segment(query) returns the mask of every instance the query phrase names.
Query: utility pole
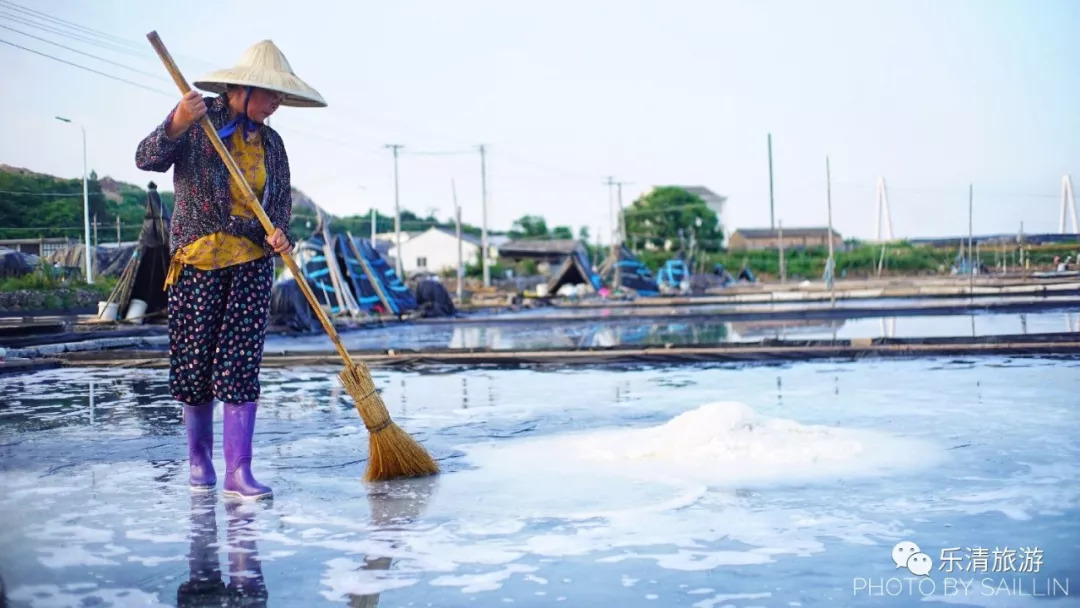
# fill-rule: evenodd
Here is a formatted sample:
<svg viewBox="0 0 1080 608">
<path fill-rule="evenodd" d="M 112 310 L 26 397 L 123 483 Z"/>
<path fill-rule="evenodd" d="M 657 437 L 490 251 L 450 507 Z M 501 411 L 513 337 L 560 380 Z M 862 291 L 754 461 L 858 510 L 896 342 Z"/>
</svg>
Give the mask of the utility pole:
<svg viewBox="0 0 1080 608">
<path fill-rule="evenodd" d="M 787 283 L 786 282 L 785 251 L 783 237 L 783 232 L 782 221 L 778 223 L 779 233 L 778 237 L 779 243 L 779 271 L 781 284 Z"/>
<path fill-rule="evenodd" d="M 768 152 L 769 174 L 770 202 L 770 229 L 776 229 L 774 210 L 773 170 L 772 150 L 771 141 L 771 132 L 768 135 Z"/>
<path fill-rule="evenodd" d="M 621 270 L 620 259 L 623 240 L 622 202 L 621 198 L 622 182 L 617 182 L 618 202 L 618 217 L 616 225 L 616 237 L 613 241 L 614 279 L 614 293 L 621 291 Z"/>
<path fill-rule="evenodd" d="M 463 284 L 464 276 L 462 235 L 461 210 L 456 195 L 456 184 L 452 178 L 452 194 L 455 212 L 456 224 L 457 252 L 456 293 L 459 306 L 463 300 Z"/>
<path fill-rule="evenodd" d="M 85 247 L 85 268 L 86 275 L 85 279 L 87 284 L 93 284 L 91 244 L 89 204 L 88 199 L 88 182 L 87 159 L 87 142 L 85 126 L 80 123 L 76 123 L 70 119 L 58 116 L 55 116 L 57 120 L 70 124 L 77 124 L 80 128 L 82 133 L 83 163 L 84 172 L 83 178 L 84 225 Z"/>
<path fill-rule="evenodd" d="M 619 240 L 619 246 L 623 245 L 627 241 L 626 226 L 622 195 L 622 186 L 630 184 L 630 182 L 623 182 L 621 181 L 616 183 L 617 187 L 618 222 Z"/>
<path fill-rule="evenodd" d="M 489 253 L 489 248 L 487 224 L 487 199 L 486 176 L 486 146 L 482 143 L 479 148 L 481 163 L 482 208 L 482 232 L 481 239 L 483 283 L 485 287 L 490 287 L 491 281 L 490 276 Z"/>
<path fill-rule="evenodd" d="M 371 241 L 373 248 L 376 240 L 377 228 L 377 210 L 373 207 L 370 214 L 371 215 L 370 222 Z"/>
<path fill-rule="evenodd" d="M 827 155 L 826 160 L 827 184 L 828 233 L 828 252 L 829 252 L 827 264 L 828 280 L 830 292 L 830 299 L 831 305 L 835 306 L 835 266 L 832 217 L 831 210 L 831 177 L 829 159 Z"/>
<path fill-rule="evenodd" d="M 121 225 L 120 216 L 118 215 L 116 219 L 116 226 L 117 244 L 119 248 L 121 241 Z"/>
<path fill-rule="evenodd" d="M 969 297 L 973 295 L 973 286 L 975 270 L 973 252 L 973 184 L 969 184 L 969 232 L 968 253 L 969 275 Z"/>
<path fill-rule="evenodd" d="M 399 194 L 398 159 L 398 151 L 405 146 L 398 144 L 388 144 L 384 147 L 391 149 L 393 153 L 394 165 L 395 218 L 395 260 L 398 277 L 405 282 L 405 277 L 403 271 L 403 267 L 401 243 L 401 220 Z"/>
<path fill-rule="evenodd" d="M 614 206 L 614 192 L 613 187 L 615 183 L 613 176 L 608 176 L 606 182 L 603 182 L 608 186 L 609 220 L 609 224 L 611 231 L 611 242 L 614 243 L 616 230 L 616 220 Z"/>
</svg>

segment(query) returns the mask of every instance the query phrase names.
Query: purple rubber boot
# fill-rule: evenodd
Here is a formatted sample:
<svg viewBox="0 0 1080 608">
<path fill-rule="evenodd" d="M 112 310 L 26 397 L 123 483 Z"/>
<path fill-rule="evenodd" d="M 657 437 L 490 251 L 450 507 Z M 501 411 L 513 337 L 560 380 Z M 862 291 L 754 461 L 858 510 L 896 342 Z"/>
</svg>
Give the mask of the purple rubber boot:
<svg viewBox="0 0 1080 608">
<path fill-rule="evenodd" d="M 224 451 L 226 466 L 226 473 L 223 486 L 225 495 L 247 499 L 259 499 L 273 496 L 270 488 L 257 482 L 251 473 L 252 442 L 257 406 L 253 401 L 239 404 L 225 403 L 224 408 Z"/>
<path fill-rule="evenodd" d="M 207 490 L 213 488 L 217 481 L 212 459 L 213 443 L 213 400 L 208 403 L 197 406 L 183 405 L 183 416 L 187 433 L 189 460 L 189 484 L 192 490 Z"/>
</svg>

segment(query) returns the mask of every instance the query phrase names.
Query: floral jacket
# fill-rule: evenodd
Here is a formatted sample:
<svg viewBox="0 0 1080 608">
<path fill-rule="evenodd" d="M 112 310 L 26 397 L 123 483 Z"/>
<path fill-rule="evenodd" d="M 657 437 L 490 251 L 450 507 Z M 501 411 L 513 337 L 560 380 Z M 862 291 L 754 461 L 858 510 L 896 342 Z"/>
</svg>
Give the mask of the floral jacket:
<svg viewBox="0 0 1080 608">
<path fill-rule="evenodd" d="M 265 241 L 266 233 L 257 218 L 242 218 L 231 215 L 230 174 L 202 128 L 197 123 L 175 139 L 166 136 L 166 128 L 176 110 L 175 106 L 167 117 L 137 146 L 136 165 L 140 170 L 164 172 L 172 167 L 175 199 L 170 231 L 170 255 L 180 248 L 204 236 L 221 231 L 246 238 L 263 245 L 268 255 L 273 251 Z M 272 224 L 283 231 L 290 243 L 296 244 L 288 229 L 292 208 L 290 168 L 283 142 L 278 132 L 263 124 L 260 128 L 264 147 L 267 178 L 262 205 Z M 225 96 L 206 97 L 207 115 L 215 128 L 220 129 L 230 120 Z"/>
</svg>

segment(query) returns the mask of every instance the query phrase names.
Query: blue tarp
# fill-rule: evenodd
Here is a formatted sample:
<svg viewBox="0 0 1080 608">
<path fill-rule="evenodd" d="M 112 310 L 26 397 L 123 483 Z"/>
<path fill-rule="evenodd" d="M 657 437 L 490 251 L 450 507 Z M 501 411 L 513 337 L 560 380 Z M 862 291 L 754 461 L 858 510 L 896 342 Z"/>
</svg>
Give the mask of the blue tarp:
<svg viewBox="0 0 1080 608">
<path fill-rule="evenodd" d="M 371 312 L 377 308 L 383 308 L 380 296 L 370 281 L 365 265 L 358 257 L 354 248 L 349 245 L 348 237 L 339 234 L 334 236 L 334 251 L 339 260 L 339 266 L 343 269 L 346 280 L 361 310 Z"/>
<path fill-rule="evenodd" d="M 684 281 L 689 282 L 691 278 L 691 273 L 684 259 L 679 258 L 675 258 L 667 261 L 658 273 L 658 283 L 672 289 L 680 289 Z"/>
<path fill-rule="evenodd" d="M 381 256 L 368 239 L 351 237 L 356 250 L 364 259 L 379 283 L 391 309 L 390 313 L 398 315 L 418 309 L 418 302 L 413 294 L 397 275 L 386 260 Z"/>
<path fill-rule="evenodd" d="M 328 307 L 333 315 L 342 312 L 338 302 L 337 292 L 333 285 L 324 251 L 325 242 L 322 236 L 318 234 L 314 234 L 308 239 L 297 244 L 295 257 L 310 287 L 319 303 Z"/>
<path fill-rule="evenodd" d="M 654 296 L 659 295 L 659 287 L 649 268 L 639 261 L 627 247 L 621 245 L 618 259 L 621 287 L 631 290 L 642 296 Z"/>
<path fill-rule="evenodd" d="M 595 290 L 599 291 L 603 286 L 603 281 L 599 274 L 593 271 L 587 253 L 583 248 L 579 247 L 574 252 L 577 263 L 584 271 L 589 282 Z"/>
</svg>

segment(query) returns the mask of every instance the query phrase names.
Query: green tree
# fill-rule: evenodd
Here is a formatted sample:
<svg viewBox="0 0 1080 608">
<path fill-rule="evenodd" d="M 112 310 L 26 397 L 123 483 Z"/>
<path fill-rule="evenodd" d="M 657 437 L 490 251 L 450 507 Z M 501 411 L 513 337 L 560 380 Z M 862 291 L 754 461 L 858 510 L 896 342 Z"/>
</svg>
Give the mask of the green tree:
<svg viewBox="0 0 1080 608">
<path fill-rule="evenodd" d="M 567 226 L 556 226 L 552 231 L 551 236 L 555 239 L 573 239 L 573 233 L 571 227 Z"/>
<path fill-rule="evenodd" d="M 681 239 L 689 240 L 692 234 L 705 250 L 718 250 L 722 244 L 723 234 L 717 214 L 709 208 L 703 199 L 678 187 L 661 187 L 636 200 L 625 213 L 627 236 L 640 242 L 649 242 L 662 249 L 669 240 L 677 247 Z"/>
<path fill-rule="evenodd" d="M 526 215 L 516 220 L 512 225 L 509 235 L 513 238 L 544 238 L 549 236 L 549 232 L 546 221 L 543 217 L 534 215 Z"/>
<path fill-rule="evenodd" d="M 587 226 L 582 226 L 579 230 L 578 235 L 578 239 L 588 244 L 590 235 L 589 230 Z"/>
</svg>

